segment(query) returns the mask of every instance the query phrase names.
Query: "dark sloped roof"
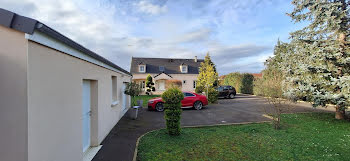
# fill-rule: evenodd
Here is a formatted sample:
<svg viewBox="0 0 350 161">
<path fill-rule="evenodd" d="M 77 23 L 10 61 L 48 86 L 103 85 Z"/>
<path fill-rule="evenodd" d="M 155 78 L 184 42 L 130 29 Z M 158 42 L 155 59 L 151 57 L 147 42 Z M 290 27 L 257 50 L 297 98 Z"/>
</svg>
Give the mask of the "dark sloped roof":
<svg viewBox="0 0 350 161">
<path fill-rule="evenodd" d="M 163 72 L 159 70 L 159 66 L 164 66 L 165 70 L 164 73 L 171 74 L 199 74 L 199 71 L 200 63 L 204 61 L 203 59 L 197 59 L 197 62 L 195 62 L 195 59 L 185 59 L 165 58 L 149 58 L 133 57 L 131 63 L 131 67 L 130 72 L 133 74 L 141 73 L 138 70 L 138 65 L 141 63 L 145 65 L 146 65 L 146 72 L 144 73 L 159 73 Z M 188 67 L 188 73 L 181 73 L 180 68 L 181 64 L 186 64 Z"/>
<path fill-rule="evenodd" d="M 130 75 L 132 74 L 117 65 L 113 63 L 101 56 L 86 48 L 65 36 L 42 23 L 34 19 L 22 16 L 19 15 L 10 11 L 0 8 L 0 25 L 19 31 L 29 34 L 33 34 L 34 31 L 37 30 L 73 48 L 87 55 L 108 65 L 119 70 L 120 71 L 126 74 Z"/>
</svg>

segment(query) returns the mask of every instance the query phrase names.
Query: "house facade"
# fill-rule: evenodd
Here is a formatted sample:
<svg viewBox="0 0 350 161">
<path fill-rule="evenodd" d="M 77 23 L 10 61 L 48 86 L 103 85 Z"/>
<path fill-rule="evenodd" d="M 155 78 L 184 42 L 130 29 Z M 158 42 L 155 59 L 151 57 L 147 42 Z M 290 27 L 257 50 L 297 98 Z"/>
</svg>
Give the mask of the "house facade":
<svg viewBox="0 0 350 161">
<path fill-rule="evenodd" d="M 82 161 L 93 148 L 100 148 L 100 144 L 119 120 L 127 111 L 130 106 L 130 97 L 123 92 L 127 82 L 130 82 L 132 77 L 130 73 L 102 57 L 75 42 L 37 20 L 31 19 L 0 8 L 0 129 L 1 133 L 0 142 L 4 145 L 0 147 L 0 161 Z"/>
<path fill-rule="evenodd" d="M 130 71 L 133 76 L 133 81 L 140 84 L 144 91 L 146 91 L 145 83 L 148 75 L 152 76 L 155 88 L 154 94 L 160 94 L 164 92 L 168 88 L 174 85 L 178 86 L 182 91 L 194 91 L 196 87 L 196 83 L 199 72 L 200 63 L 204 61 L 203 59 L 197 59 L 197 56 L 193 59 L 186 59 L 164 58 L 149 58 L 133 57 L 131 63 L 131 67 Z"/>
</svg>

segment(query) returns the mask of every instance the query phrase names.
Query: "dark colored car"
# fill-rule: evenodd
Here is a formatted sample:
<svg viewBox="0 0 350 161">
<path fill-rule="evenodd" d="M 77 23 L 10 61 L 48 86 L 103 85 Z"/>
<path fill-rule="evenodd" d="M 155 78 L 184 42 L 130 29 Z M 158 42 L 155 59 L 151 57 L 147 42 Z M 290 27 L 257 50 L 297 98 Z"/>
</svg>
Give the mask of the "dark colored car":
<svg viewBox="0 0 350 161">
<path fill-rule="evenodd" d="M 234 87 L 230 86 L 219 86 L 217 89 L 218 93 L 219 91 L 218 97 L 230 98 L 233 99 L 235 97 L 236 93 L 236 89 Z"/>
</svg>

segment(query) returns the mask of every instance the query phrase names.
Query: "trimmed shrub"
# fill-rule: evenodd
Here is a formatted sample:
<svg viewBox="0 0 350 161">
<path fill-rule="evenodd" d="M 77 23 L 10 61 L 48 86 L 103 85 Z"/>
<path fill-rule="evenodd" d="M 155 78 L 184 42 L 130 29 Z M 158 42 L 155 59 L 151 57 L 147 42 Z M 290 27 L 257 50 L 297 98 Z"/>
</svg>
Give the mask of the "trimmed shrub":
<svg viewBox="0 0 350 161">
<path fill-rule="evenodd" d="M 237 93 L 241 93 L 242 80 L 243 78 L 242 74 L 238 72 L 234 72 L 236 73 L 231 73 L 225 76 L 224 81 L 223 79 L 223 84 L 226 85 L 230 85 L 235 88 Z"/>
<path fill-rule="evenodd" d="M 146 89 L 147 92 L 145 93 L 148 95 L 152 95 L 151 91 L 152 92 L 153 91 L 154 92 L 155 91 L 153 79 L 151 75 L 149 73 L 148 76 L 146 78 L 146 82 L 145 83 L 147 88 Z"/>
<path fill-rule="evenodd" d="M 254 77 L 253 75 L 248 73 L 244 73 L 242 79 L 241 87 L 240 89 L 241 93 L 246 94 L 253 94 L 253 85 Z"/>
<path fill-rule="evenodd" d="M 168 132 L 169 135 L 180 135 L 181 129 L 180 122 L 182 110 L 181 109 L 181 100 L 183 100 L 184 96 L 180 89 L 174 87 L 166 90 L 162 95 L 162 99 L 165 103 L 164 104 L 165 109 L 164 113 L 165 115 L 164 116 L 166 123 L 166 128 Z"/>
<path fill-rule="evenodd" d="M 218 97 L 218 91 L 214 89 L 216 88 L 211 87 L 213 88 L 209 88 L 208 91 L 208 102 L 211 103 L 217 103 Z"/>
</svg>

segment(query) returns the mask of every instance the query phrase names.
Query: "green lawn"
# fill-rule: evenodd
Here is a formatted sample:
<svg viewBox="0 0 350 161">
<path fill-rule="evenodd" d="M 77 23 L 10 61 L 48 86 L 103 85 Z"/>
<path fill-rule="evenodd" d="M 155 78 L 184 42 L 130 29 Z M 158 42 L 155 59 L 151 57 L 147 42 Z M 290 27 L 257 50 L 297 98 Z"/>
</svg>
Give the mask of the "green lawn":
<svg viewBox="0 0 350 161">
<path fill-rule="evenodd" d="M 312 113 L 308 114 L 289 114 L 283 115 L 283 128 L 275 131 L 269 123 L 238 125 L 229 125 L 209 127 L 193 128 L 183 128 L 181 136 L 169 136 L 164 129 L 158 130 L 147 134 L 141 139 L 138 150 L 138 160 L 150 160 L 148 161 L 163 160 L 175 161 L 178 160 L 196 160 L 200 161 L 205 160 L 215 160 L 219 161 L 230 160 L 323 160 L 337 160 L 341 161 L 350 160 L 350 123 L 346 121 L 341 121 L 333 119 L 335 114 L 321 113 Z"/>
<path fill-rule="evenodd" d="M 141 100 L 142 98 L 143 102 L 143 107 L 146 108 L 147 106 L 147 104 L 148 100 L 156 97 L 160 97 L 160 95 L 139 95 L 141 96 L 137 96 L 136 95 L 135 100 Z"/>
</svg>

